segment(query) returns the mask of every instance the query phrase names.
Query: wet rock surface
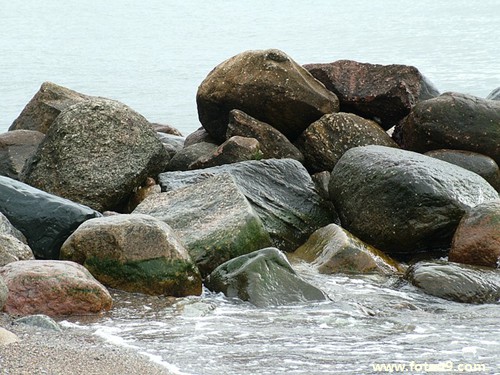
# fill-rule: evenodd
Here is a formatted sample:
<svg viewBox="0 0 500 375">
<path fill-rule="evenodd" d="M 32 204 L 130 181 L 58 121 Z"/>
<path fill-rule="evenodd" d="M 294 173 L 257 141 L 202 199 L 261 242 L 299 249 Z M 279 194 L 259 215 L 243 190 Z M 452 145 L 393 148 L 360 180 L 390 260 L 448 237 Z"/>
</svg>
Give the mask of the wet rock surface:
<svg viewBox="0 0 500 375">
<path fill-rule="evenodd" d="M 338 111 L 338 99 L 333 93 L 329 91 L 308 72 L 294 61 L 282 51 L 272 49 L 270 50 L 246 51 L 235 56 L 223 62 L 213 69 L 199 86 L 196 98 L 200 122 L 210 135 L 218 141 L 224 141 L 227 129 L 229 112 L 234 109 L 238 109 L 259 120 L 268 123 L 279 131 L 292 141 L 306 129 L 308 125 L 318 119 L 324 114 Z"/>
<path fill-rule="evenodd" d="M 217 267 L 207 278 L 207 286 L 211 291 L 222 292 L 229 298 L 239 298 L 260 307 L 276 306 L 302 302 L 323 301 L 327 299 L 326 295 L 319 289 L 300 278 L 293 269 L 282 252 L 275 248 L 265 248 L 231 260 Z"/>
<path fill-rule="evenodd" d="M 330 196 L 339 214 L 342 226 L 364 241 L 384 252 L 393 255 L 416 255 L 416 253 L 449 248 L 453 234 L 462 216 L 472 207 L 489 200 L 498 198 L 498 193 L 479 175 L 454 165 L 416 153 L 380 146 L 366 146 L 351 149 L 345 153 L 332 171 L 329 188 Z"/>
</svg>

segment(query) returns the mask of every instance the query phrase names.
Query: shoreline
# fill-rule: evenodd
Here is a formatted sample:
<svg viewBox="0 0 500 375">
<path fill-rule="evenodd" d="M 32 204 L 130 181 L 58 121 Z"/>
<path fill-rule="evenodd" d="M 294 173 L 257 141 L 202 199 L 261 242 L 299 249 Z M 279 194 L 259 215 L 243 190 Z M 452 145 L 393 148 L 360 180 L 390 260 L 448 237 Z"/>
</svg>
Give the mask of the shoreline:
<svg viewBox="0 0 500 375">
<path fill-rule="evenodd" d="M 73 374 L 101 375 L 124 374 L 173 374 L 169 370 L 157 363 L 147 356 L 127 347 L 112 344 L 101 337 L 90 332 L 61 325 L 61 332 L 23 324 L 13 324 L 13 318 L 3 312 L 0 316 L 0 326 L 17 335 L 20 341 L 0 346 L 0 373 L 5 374 Z"/>
</svg>

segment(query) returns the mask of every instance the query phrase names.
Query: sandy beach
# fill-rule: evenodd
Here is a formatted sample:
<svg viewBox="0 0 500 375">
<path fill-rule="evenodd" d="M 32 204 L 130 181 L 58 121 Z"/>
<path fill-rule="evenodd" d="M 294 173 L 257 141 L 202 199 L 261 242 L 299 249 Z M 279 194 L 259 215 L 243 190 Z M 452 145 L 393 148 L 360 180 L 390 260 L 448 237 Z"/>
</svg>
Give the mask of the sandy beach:
<svg viewBox="0 0 500 375">
<path fill-rule="evenodd" d="M 24 324 L 12 324 L 12 318 L 5 314 L 0 314 L 0 326 L 16 334 L 20 340 L 14 343 L 0 346 L 0 374 L 49 374 L 53 375 L 66 374 L 108 375 L 115 374 L 171 374 L 165 368 L 128 348 L 112 345 L 90 332 L 81 331 L 73 328 L 62 327 L 62 332 L 35 327 Z"/>
</svg>

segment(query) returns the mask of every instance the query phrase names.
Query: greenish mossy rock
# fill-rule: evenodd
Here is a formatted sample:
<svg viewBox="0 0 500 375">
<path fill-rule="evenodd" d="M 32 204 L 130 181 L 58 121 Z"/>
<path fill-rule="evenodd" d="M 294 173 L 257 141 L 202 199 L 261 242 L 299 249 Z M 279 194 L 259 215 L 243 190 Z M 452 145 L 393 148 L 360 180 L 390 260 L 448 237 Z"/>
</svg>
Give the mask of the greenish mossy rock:
<svg viewBox="0 0 500 375">
<path fill-rule="evenodd" d="M 108 210 L 120 211 L 123 204 L 128 200 L 133 190 L 139 186 L 150 176 L 155 176 L 165 168 L 169 159 L 166 151 L 149 122 L 142 116 L 127 106 L 117 101 L 99 98 L 94 98 L 73 105 L 63 110 L 53 123 L 31 160 L 26 164 L 21 176 L 22 181 L 47 192 L 84 204 L 100 212 Z"/>
<path fill-rule="evenodd" d="M 175 232 L 165 223 L 149 215 L 136 215 L 115 215 L 90 220 L 81 225 L 66 241 L 61 248 L 61 259 L 72 260 L 85 266 L 95 278 L 108 287 L 133 292 L 138 292 L 151 295 L 165 295 L 179 297 L 190 295 L 200 295 L 202 290 L 201 277 L 198 270 Z"/>
<path fill-rule="evenodd" d="M 239 298 L 244 301 L 248 301 L 258 307 L 265 307 L 315 301 L 323 301 L 328 298 L 322 291 L 300 278 L 293 269 L 283 253 L 275 248 L 265 248 L 233 259 L 217 267 L 209 276 L 206 281 L 206 287 L 215 292 L 221 292 L 230 298 Z"/>
<path fill-rule="evenodd" d="M 314 232 L 305 244 L 298 248 L 292 255 L 293 259 L 299 259 L 307 261 L 317 268 L 319 272 L 324 274 L 343 273 L 350 273 L 359 274 L 374 273 L 386 275 L 392 275 L 402 271 L 402 267 L 396 262 L 383 253 L 358 239 L 350 233 L 339 226 L 334 224 L 331 224 Z"/>
<path fill-rule="evenodd" d="M 487 181 L 500 193 L 500 169 L 498 165 L 491 157 L 473 152 L 460 150 L 440 149 L 426 152 L 425 155 L 454 164 L 478 174 Z"/>
<path fill-rule="evenodd" d="M 488 100 L 469 95 L 457 93 L 446 93 L 436 98 L 420 102 L 413 108 L 411 112 L 395 129 L 394 137 L 403 148 L 414 151 L 423 152 L 439 149 L 451 149 L 471 151 L 486 155 L 494 159 L 500 166 L 500 101 Z"/>
<path fill-rule="evenodd" d="M 170 225 L 176 232 L 188 250 L 203 276 L 207 275 L 218 266 L 228 260 L 270 245 L 271 240 L 260 219 L 229 173 L 213 176 L 202 181 L 177 190 L 153 195 L 147 198 L 135 209 L 134 213 L 148 214 L 161 220 Z"/>
<path fill-rule="evenodd" d="M 414 285 L 428 294 L 445 299 L 465 303 L 498 303 L 500 296 L 500 271 L 481 267 L 448 262 L 440 261 L 426 261 L 424 262 L 419 262 L 409 267 L 406 274 L 406 278 Z"/>
<path fill-rule="evenodd" d="M 198 170 L 179 172 L 168 172 L 160 174 L 159 181 L 163 191 L 173 191 L 203 180 L 211 176 L 229 173 L 233 178 L 238 188 L 248 200 L 263 223 L 264 227 L 271 237 L 273 246 L 286 251 L 293 251 L 299 246 L 304 243 L 315 230 L 338 220 L 334 207 L 319 195 L 311 178 L 304 166 L 294 159 L 267 159 L 259 161 L 249 161 Z"/>
<path fill-rule="evenodd" d="M 228 123 L 229 112 L 234 109 L 238 109 L 259 120 L 269 124 L 293 141 L 312 123 L 327 113 L 337 112 L 339 107 L 338 99 L 333 93 L 329 91 L 306 70 L 281 51 L 274 49 L 243 52 L 223 62 L 213 69 L 199 86 L 196 97 L 199 119 L 203 126 L 211 136 L 221 143 L 225 140 Z"/>
<path fill-rule="evenodd" d="M 301 152 L 282 134 L 270 125 L 254 118 L 239 110 L 233 110 L 229 112 L 229 120 L 226 138 L 228 139 L 234 136 L 240 136 L 254 138 L 258 140 L 263 154 L 263 158 L 291 158 L 303 162 L 304 158 Z"/>
<path fill-rule="evenodd" d="M 448 255 L 450 261 L 467 264 L 484 266 L 495 268 L 500 268 L 500 200 L 495 200 L 480 204 L 470 209 L 463 217 L 454 235 L 450 251 Z"/>
<path fill-rule="evenodd" d="M 324 171 L 331 171 L 342 155 L 351 148 L 360 146 L 371 145 L 379 145 L 398 148 L 399 147 L 385 131 L 374 121 L 368 120 L 354 114 L 340 112 L 325 115 L 308 127 L 294 143 L 303 154 L 305 158 L 304 164 L 310 173 L 314 173 Z"/>
<path fill-rule="evenodd" d="M 430 252 L 449 248 L 453 234 L 463 215 L 472 207 L 486 201 L 498 198 L 498 193 L 479 175 L 452 164 L 413 152 L 380 146 L 365 146 L 351 149 L 344 154 L 332 171 L 329 188 L 330 196 L 340 216 L 343 227 L 362 240 L 387 254 L 412 256 L 422 252 Z"/>
</svg>

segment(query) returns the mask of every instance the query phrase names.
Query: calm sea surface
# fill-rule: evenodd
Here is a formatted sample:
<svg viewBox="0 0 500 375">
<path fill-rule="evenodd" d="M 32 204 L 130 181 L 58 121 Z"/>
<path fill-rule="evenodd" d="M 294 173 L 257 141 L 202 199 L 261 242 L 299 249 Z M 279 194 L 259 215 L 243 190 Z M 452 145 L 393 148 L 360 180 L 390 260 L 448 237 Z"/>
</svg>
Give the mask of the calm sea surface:
<svg viewBox="0 0 500 375">
<path fill-rule="evenodd" d="M 5 131 L 44 81 L 51 81 L 86 94 L 104 96 L 124 102 L 152 121 L 172 124 L 187 134 L 198 127 L 195 99 L 197 87 L 212 68 L 227 58 L 248 49 L 279 48 L 301 64 L 349 59 L 382 64 L 397 63 L 417 66 L 441 91 L 458 91 L 483 97 L 500 85 L 500 0 L 438 0 L 271 1 L 181 1 L 81 0 L 77 1 L 35 0 L 14 1 L 0 0 L 0 131 Z M 488 374 L 500 373 L 500 306 L 496 304 L 478 306 L 454 303 L 427 296 L 401 281 L 381 278 L 318 275 L 303 264 L 297 268 L 303 276 L 329 294 L 332 302 L 263 309 L 206 292 L 203 296 L 174 300 L 115 292 L 115 308 L 106 316 L 92 320 L 70 319 L 62 324 L 90 331 L 107 339 L 112 344 L 132 347 L 179 374 L 377 374 L 373 365 L 384 363 L 415 365 L 446 363 L 457 369 L 459 365 L 474 364 L 485 365 Z"/>
</svg>

